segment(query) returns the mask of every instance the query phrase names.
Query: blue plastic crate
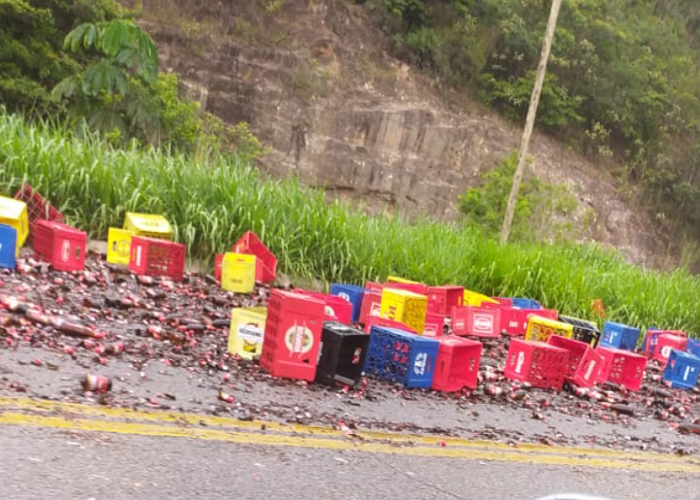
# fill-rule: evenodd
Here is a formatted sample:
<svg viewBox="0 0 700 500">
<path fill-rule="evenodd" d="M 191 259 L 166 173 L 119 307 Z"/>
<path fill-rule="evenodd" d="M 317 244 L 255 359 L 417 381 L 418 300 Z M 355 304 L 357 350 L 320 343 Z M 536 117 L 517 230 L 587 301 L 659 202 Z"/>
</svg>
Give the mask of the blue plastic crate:
<svg viewBox="0 0 700 500">
<path fill-rule="evenodd" d="M 631 351 L 635 351 L 640 332 L 641 329 L 618 323 L 610 322 L 605 322 L 602 337 L 599 344 L 600 347 L 609 347 Z"/>
<path fill-rule="evenodd" d="M 374 375 L 383 380 L 400 383 L 409 388 L 431 388 L 440 343 L 437 340 L 426 338 L 393 328 L 373 326 L 370 332 L 370 340 L 367 355 L 364 366 L 365 373 Z"/>
<path fill-rule="evenodd" d="M 0 225 L 0 268 L 5 268 L 14 269 L 16 265 L 16 250 L 17 232 L 15 228 L 7 225 Z"/>
<path fill-rule="evenodd" d="M 668 363 L 663 375 L 664 380 L 671 382 L 673 388 L 690 389 L 694 388 L 697 384 L 698 378 L 700 374 L 700 358 L 685 352 L 674 349 L 670 352 Z"/>
<path fill-rule="evenodd" d="M 332 284 L 330 291 L 330 295 L 335 295 L 343 298 L 349 301 L 352 305 L 352 322 L 357 323 L 359 320 L 360 314 L 365 291 L 364 287 L 347 284 Z"/>
<path fill-rule="evenodd" d="M 541 309 L 542 305 L 537 301 L 533 299 L 525 298 L 511 298 L 513 308 L 526 309 Z"/>
<path fill-rule="evenodd" d="M 687 344 L 686 350 L 688 353 L 700 358 L 700 340 L 694 339 L 689 338 Z"/>
</svg>

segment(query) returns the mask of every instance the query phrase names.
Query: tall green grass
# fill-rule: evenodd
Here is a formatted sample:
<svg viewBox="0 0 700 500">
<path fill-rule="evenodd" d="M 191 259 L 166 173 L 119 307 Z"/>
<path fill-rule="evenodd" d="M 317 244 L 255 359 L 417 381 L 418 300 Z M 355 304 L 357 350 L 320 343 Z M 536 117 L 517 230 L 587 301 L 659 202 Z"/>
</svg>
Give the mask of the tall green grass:
<svg viewBox="0 0 700 500">
<path fill-rule="evenodd" d="M 263 179 L 254 168 L 234 158 L 220 155 L 203 164 L 185 156 L 154 150 L 117 150 L 88 133 L 82 140 L 68 135 L 52 125 L 28 125 L 22 118 L 0 113 L 0 194 L 11 195 L 26 180 L 65 213 L 69 221 L 97 238 L 105 238 L 109 226 L 121 226 L 126 211 L 162 213 L 173 223 L 176 239 L 188 245 L 191 257 L 211 260 L 213 253 L 227 250 L 246 229 L 257 232 L 280 260 L 280 270 L 293 275 L 313 276 L 327 280 L 362 283 L 396 274 L 433 284 L 458 284 L 492 295 L 533 297 L 568 314 L 590 318 L 590 300 L 601 298 L 611 319 L 643 327 L 649 325 L 700 330 L 700 281 L 683 271 L 662 274 L 627 265 L 619 256 L 592 246 L 515 244 L 501 246 L 477 233 L 452 225 L 422 220 L 412 224 L 390 216 L 371 217 L 340 203 L 327 203 L 322 191 L 307 189 L 295 181 L 272 181 Z"/>
</svg>

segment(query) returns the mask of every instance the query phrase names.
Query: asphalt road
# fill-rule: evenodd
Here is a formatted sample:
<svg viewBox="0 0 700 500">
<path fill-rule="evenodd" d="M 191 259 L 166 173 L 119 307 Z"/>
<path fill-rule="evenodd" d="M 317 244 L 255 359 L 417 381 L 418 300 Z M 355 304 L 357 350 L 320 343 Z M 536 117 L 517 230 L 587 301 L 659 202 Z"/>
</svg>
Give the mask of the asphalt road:
<svg viewBox="0 0 700 500">
<path fill-rule="evenodd" d="M 700 477 L 700 458 L 593 448 L 554 447 L 524 444 L 510 449 L 506 444 L 455 438 L 442 439 L 420 435 L 359 431 L 355 436 L 329 428 L 281 424 L 165 412 L 135 412 L 96 407 L 4 398 L 0 402 L 0 500 L 171 499 L 175 500 L 247 498 L 256 499 L 294 498 L 351 499 L 398 498 L 425 499 L 496 499 L 531 500 L 552 492 L 571 491 L 608 496 L 616 500 L 670 498 L 692 499 Z"/>
</svg>

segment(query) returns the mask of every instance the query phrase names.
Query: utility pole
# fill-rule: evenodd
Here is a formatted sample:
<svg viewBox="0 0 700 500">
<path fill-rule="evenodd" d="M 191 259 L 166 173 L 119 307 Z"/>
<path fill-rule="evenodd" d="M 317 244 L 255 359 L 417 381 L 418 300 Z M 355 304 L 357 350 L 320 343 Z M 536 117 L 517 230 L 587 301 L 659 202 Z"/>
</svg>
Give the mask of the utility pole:
<svg viewBox="0 0 700 500">
<path fill-rule="evenodd" d="M 536 78 L 532 93 L 518 157 L 518 163 L 514 174 L 512 186 L 508 201 L 500 238 L 501 244 L 505 244 L 509 238 L 517 199 L 525 165 L 532 133 L 536 117 L 540 97 L 553 38 L 561 5 L 563 0 L 553 0 L 541 53 L 541 57 L 537 70 Z"/>
</svg>

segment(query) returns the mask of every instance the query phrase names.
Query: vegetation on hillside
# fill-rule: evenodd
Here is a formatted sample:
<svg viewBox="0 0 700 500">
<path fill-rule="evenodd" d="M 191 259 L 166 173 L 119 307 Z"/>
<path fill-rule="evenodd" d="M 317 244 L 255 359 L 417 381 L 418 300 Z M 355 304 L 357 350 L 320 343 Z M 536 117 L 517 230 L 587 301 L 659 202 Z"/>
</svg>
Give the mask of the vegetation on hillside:
<svg viewBox="0 0 700 500">
<path fill-rule="evenodd" d="M 619 171 L 621 180 L 639 186 L 639 197 L 662 218 L 667 217 L 679 222 L 696 237 L 700 237 L 700 146 L 700 3 L 695 0 L 565 0 L 562 7 L 540 105 L 538 120 L 541 127 L 575 145 L 593 160 L 624 166 Z M 393 35 L 396 54 L 431 72 L 438 81 L 460 88 L 468 88 L 477 93 L 481 99 L 514 119 L 522 119 L 526 113 L 551 0 L 358 0 L 380 16 L 387 30 Z"/>
<path fill-rule="evenodd" d="M 206 162 L 182 153 L 169 153 L 153 148 L 130 147 L 120 150 L 87 131 L 81 139 L 49 124 L 29 125 L 21 117 L 0 113 L 0 166 L 0 194 L 11 194 L 26 180 L 58 206 L 71 223 L 90 232 L 93 237 L 105 239 L 108 226 L 120 226 L 126 211 L 162 213 L 173 223 L 176 239 L 187 244 L 190 254 L 212 264 L 212 254 L 226 250 L 246 229 L 256 231 L 279 257 L 281 270 L 287 273 L 355 283 L 386 278 L 393 273 L 435 284 L 456 283 L 497 296 L 531 296 L 568 314 L 592 318 L 591 301 L 602 298 L 609 318 L 641 326 L 678 327 L 700 332 L 699 310 L 700 282 L 683 271 L 662 274 L 627 265 L 618 255 L 590 246 L 563 244 L 553 246 L 525 243 L 500 246 L 494 240 L 468 228 L 424 220 L 411 224 L 390 216 L 371 217 L 339 202 L 327 203 L 323 191 L 304 188 L 297 181 L 265 181 L 251 164 L 234 155 L 216 155 Z"/>
</svg>

